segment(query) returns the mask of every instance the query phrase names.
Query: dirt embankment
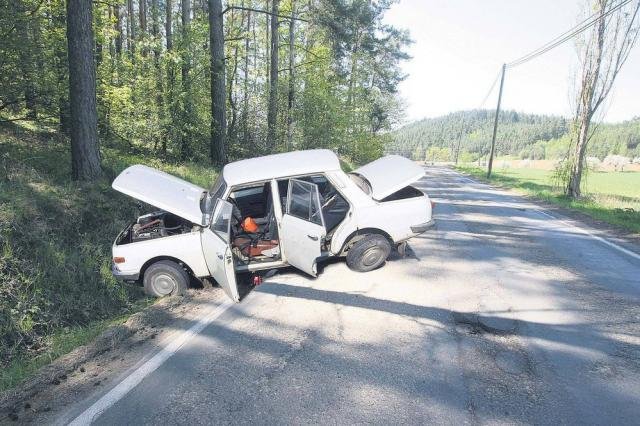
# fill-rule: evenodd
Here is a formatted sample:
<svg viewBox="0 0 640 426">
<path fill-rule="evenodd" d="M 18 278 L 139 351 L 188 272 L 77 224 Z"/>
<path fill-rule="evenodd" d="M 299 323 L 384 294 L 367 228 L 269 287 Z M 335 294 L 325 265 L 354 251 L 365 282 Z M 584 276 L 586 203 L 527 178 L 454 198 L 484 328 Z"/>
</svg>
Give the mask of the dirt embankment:
<svg viewBox="0 0 640 426">
<path fill-rule="evenodd" d="M 219 302 L 224 296 L 219 288 L 203 290 L 191 290 L 184 296 L 178 296 L 161 299 L 153 305 L 131 316 L 125 323 L 111 327 L 89 344 L 78 348 L 41 369 L 33 376 L 15 388 L 0 394 L 0 425 L 7 422 L 32 423 L 46 423 L 56 418 L 68 405 L 81 401 L 98 388 L 108 386 L 124 372 L 150 353 L 154 352 L 161 342 L 171 339 L 174 332 L 188 328 L 191 321 L 197 319 L 199 313 L 204 306 Z"/>
</svg>

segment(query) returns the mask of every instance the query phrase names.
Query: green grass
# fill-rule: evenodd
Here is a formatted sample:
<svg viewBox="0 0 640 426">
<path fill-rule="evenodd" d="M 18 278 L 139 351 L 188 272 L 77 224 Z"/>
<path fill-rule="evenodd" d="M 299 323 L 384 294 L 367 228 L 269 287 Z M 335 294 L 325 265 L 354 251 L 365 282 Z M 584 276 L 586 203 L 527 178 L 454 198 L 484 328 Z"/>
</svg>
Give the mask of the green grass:
<svg viewBox="0 0 640 426">
<path fill-rule="evenodd" d="M 137 216 L 136 201 L 111 189 L 110 182 L 122 170 L 131 164 L 140 163 L 156 167 L 205 187 L 212 183 L 217 174 L 216 169 L 200 164 L 180 165 L 162 161 L 140 151 L 133 153 L 113 147 L 103 147 L 101 151 L 105 177 L 92 184 L 71 182 L 69 143 L 50 131 L 6 125 L 0 128 L 0 371 L 0 390 L 14 386 L 42 365 L 94 338 L 114 319 L 126 317 L 149 302 L 139 287 L 117 282 L 110 273 L 111 244 L 120 230 Z"/>
<path fill-rule="evenodd" d="M 541 199 L 563 207 L 576 210 L 586 214 L 593 218 L 622 228 L 634 232 L 640 232 L 640 172 L 589 172 L 584 178 L 583 197 L 577 201 L 564 196 L 562 190 L 555 185 L 552 176 L 553 172 L 544 170 L 524 168 L 518 169 L 494 169 L 490 182 L 514 189 L 521 193 Z M 470 166 L 457 166 L 459 170 L 479 178 L 486 180 L 486 170 Z"/>
<path fill-rule="evenodd" d="M 44 337 L 46 349 L 33 356 L 26 353 L 17 356 L 3 368 L 0 371 L 0 392 L 11 389 L 35 373 L 40 368 L 50 363 L 80 346 L 90 343 L 110 326 L 124 323 L 130 315 L 123 315 L 112 319 L 92 322 L 85 326 L 80 326 L 64 328 L 54 331 L 51 335 Z M 137 310 L 147 306 L 152 302 L 148 299 L 142 299 L 132 310 Z"/>
</svg>

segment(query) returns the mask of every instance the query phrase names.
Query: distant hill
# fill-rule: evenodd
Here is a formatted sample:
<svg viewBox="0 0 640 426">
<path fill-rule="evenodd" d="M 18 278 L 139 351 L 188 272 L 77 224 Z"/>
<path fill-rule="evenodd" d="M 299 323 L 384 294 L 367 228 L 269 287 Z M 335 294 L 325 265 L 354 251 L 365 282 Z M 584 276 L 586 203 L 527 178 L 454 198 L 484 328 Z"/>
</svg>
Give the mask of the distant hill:
<svg viewBox="0 0 640 426">
<path fill-rule="evenodd" d="M 455 112 L 441 117 L 424 119 L 408 124 L 392 133 L 392 142 L 387 145 L 386 150 L 390 153 L 396 153 L 416 159 L 429 159 L 446 160 L 453 159 L 459 143 L 460 153 L 469 161 L 488 154 L 493 126 L 494 112 L 489 110 L 472 110 Z M 528 114 L 508 110 L 501 112 L 496 143 L 497 155 L 510 155 L 522 158 L 559 158 L 567 151 L 571 121 L 560 116 Z M 603 124 L 598 127 L 590 145 L 589 154 L 603 158 L 609 154 L 618 154 L 632 157 L 640 155 L 640 117 L 618 124 Z"/>
</svg>

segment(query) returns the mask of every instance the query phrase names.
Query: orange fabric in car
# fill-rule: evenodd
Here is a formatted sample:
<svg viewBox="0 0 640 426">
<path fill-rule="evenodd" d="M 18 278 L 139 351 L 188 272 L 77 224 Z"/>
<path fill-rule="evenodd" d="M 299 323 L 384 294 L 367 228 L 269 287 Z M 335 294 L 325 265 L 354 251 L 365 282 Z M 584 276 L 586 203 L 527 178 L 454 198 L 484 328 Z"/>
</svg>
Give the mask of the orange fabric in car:
<svg viewBox="0 0 640 426">
<path fill-rule="evenodd" d="M 250 217 L 247 217 L 243 220 L 242 225 L 242 229 L 246 232 L 250 233 L 254 233 L 258 231 L 258 226 L 254 220 Z"/>
</svg>

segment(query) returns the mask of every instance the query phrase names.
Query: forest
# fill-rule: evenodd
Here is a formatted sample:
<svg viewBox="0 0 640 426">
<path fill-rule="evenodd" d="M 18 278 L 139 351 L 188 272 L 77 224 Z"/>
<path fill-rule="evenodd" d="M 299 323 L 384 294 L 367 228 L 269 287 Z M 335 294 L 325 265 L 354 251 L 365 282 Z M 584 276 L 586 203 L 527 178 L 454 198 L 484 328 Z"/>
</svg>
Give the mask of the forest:
<svg viewBox="0 0 640 426">
<path fill-rule="evenodd" d="M 287 150 L 326 147 L 358 163 L 381 154 L 387 131 L 398 121 L 401 110 L 395 91 L 402 78 L 398 63 L 408 57 L 403 49 L 410 41 L 407 33 L 384 24 L 381 17 L 393 1 L 297 0 L 239 0 L 222 4 L 221 0 L 123 0 L 70 2 L 68 11 L 63 0 L 22 0 L 5 4 L 1 18 L 0 73 L 0 121 L 28 120 L 56 124 L 62 133 L 69 133 L 72 125 L 69 102 L 69 65 L 83 61 L 70 50 L 66 34 L 84 30 L 77 25 L 68 27 L 68 21 L 88 3 L 92 18 L 92 30 L 99 139 L 101 146 L 116 145 L 174 161 L 206 161 L 219 165 L 231 160 Z"/>
<path fill-rule="evenodd" d="M 388 152 L 396 152 L 415 159 L 424 159 L 442 161 L 455 161 L 456 154 L 465 161 L 474 161 L 489 154 L 495 111 L 489 110 L 472 110 L 456 112 L 440 117 L 420 120 L 404 126 L 392 132 L 393 140 L 386 148 Z M 571 120 L 557 116 L 527 114 L 514 111 L 501 111 L 496 142 L 496 155 L 507 155 L 523 159 L 562 159 L 567 153 L 571 136 Z M 631 158 L 640 157 L 640 117 L 614 124 L 602 123 L 596 126 L 587 149 L 588 156 L 597 157 L 601 160 L 608 155 L 621 155 Z"/>
</svg>

